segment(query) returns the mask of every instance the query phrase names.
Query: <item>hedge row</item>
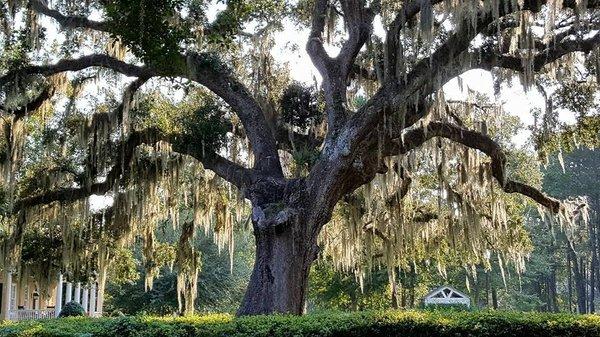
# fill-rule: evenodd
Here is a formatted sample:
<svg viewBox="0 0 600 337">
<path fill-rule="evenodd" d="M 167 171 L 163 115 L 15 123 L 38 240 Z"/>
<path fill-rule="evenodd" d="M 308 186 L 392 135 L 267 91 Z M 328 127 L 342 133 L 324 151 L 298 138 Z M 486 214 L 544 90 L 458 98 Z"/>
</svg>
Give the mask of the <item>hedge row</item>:
<svg viewBox="0 0 600 337">
<path fill-rule="evenodd" d="M 213 315 L 173 318 L 145 316 L 95 319 L 85 318 L 70 318 L 14 323 L 5 323 L 0 326 L 0 336 L 21 337 L 111 337 L 115 336 L 128 337 L 251 337 L 321 337 L 330 336 L 417 337 L 456 337 L 460 336 L 479 337 L 511 337 L 522 336 L 526 337 L 585 336 L 600 337 L 600 316 L 592 315 L 547 314 L 498 312 L 441 312 L 390 311 L 384 312 L 332 313 L 320 313 L 300 317 L 278 315 L 237 318 L 227 315 Z"/>
</svg>

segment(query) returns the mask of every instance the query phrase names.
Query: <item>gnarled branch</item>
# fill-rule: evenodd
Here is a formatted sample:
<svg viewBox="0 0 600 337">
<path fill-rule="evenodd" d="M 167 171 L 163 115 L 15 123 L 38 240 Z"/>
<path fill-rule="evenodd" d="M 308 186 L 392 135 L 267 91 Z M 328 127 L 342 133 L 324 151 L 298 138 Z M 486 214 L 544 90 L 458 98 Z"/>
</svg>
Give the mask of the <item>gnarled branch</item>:
<svg viewBox="0 0 600 337">
<path fill-rule="evenodd" d="M 93 54 L 74 59 L 64 59 L 54 64 L 46 65 L 29 65 L 11 71 L 0 78 L 0 86 L 4 85 L 13 79 L 19 76 L 37 75 L 48 76 L 68 71 L 78 71 L 92 67 L 99 67 L 108 68 L 127 76 L 142 77 L 151 77 L 159 74 L 147 67 L 134 65 L 125 62 L 105 54 Z"/>
<path fill-rule="evenodd" d="M 72 28 L 84 28 L 91 29 L 99 31 L 110 32 L 110 24 L 105 22 L 101 22 L 90 20 L 83 16 L 67 16 L 60 13 L 59 11 L 49 8 L 44 1 L 38 0 L 30 0 L 29 2 L 30 8 L 39 13 L 53 18 L 59 23 L 61 27 Z"/>
<path fill-rule="evenodd" d="M 470 148 L 478 150 L 489 156 L 491 160 L 492 175 L 496 179 L 503 190 L 508 193 L 518 193 L 526 196 L 556 213 L 560 210 L 561 206 L 560 201 L 544 194 L 544 193 L 533 187 L 523 183 L 507 179 L 505 168 L 507 159 L 505 154 L 501 147 L 488 136 L 478 132 L 462 128 L 453 124 L 437 122 L 433 122 L 424 127 L 417 128 L 407 131 L 403 137 L 404 141 L 398 139 L 392 144 L 388 144 L 387 154 L 391 155 L 401 153 L 406 153 L 411 150 L 416 149 L 428 140 L 435 137 L 442 137 L 461 144 Z"/>
</svg>

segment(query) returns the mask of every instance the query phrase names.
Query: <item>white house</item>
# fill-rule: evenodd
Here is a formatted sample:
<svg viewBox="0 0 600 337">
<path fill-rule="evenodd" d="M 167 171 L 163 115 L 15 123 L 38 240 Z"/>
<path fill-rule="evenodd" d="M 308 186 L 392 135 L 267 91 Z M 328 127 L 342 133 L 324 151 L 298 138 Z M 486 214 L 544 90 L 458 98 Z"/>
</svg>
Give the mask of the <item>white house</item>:
<svg viewBox="0 0 600 337">
<path fill-rule="evenodd" d="M 471 302 L 469 297 L 463 293 L 449 286 L 443 286 L 433 290 L 426 295 L 423 299 L 425 306 L 430 305 L 444 305 L 461 304 L 470 307 Z"/>
<path fill-rule="evenodd" d="M 74 301 L 81 304 L 87 315 L 96 317 L 102 315 L 102 308 L 97 305 L 103 302 L 99 295 L 97 284 L 96 282 L 86 284 L 67 282 L 63 278 L 63 274 L 58 274 L 54 282 L 51 283 L 45 291 L 41 291 L 35 281 L 31 280 L 20 280 L 14 277 L 12 272 L 6 271 L 0 275 L 1 292 L 0 295 L 0 320 L 11 320 L 16 321 L 30 319 L 52 318 L 58 316 L 64 303 Z"/>
</svg>

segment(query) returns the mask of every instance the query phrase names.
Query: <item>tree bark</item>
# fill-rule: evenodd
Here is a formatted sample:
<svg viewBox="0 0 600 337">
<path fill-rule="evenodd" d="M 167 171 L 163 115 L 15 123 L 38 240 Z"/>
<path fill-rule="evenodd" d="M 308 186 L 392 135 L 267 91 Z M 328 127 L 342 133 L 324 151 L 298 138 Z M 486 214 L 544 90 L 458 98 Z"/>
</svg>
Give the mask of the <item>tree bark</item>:
<svg viewBox="0 0 600 337">
<path fill-rule="evenodd" d="M 292 226 L 285 226 L 291 223 L 259 229 L 255 228 L 254 234 L 256 242 L 256 254 L 254 268 L 242 303 L 238 311 L 238 315 L 249 315 L 279 313 L 302 314 L 304 310 L 308 284 L 308 277 L 311 265 L 316 256 L 317 250 L 314 237 L 310 237 L 299 221 L 291 221 Z"/>
</svg>

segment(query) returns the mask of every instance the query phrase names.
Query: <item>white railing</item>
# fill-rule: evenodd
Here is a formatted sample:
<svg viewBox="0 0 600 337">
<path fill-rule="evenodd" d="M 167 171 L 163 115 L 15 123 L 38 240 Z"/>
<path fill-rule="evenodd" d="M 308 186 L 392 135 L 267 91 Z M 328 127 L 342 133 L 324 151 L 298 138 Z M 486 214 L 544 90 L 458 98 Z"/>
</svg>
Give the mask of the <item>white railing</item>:
<svg viewBox="0 0 600 337">
<path fill-rule="evenodd" d="M 31 309 L 20 309 L 14 310 L 9 311 L 8 319 L 12 321 L 32 320 L 37 319 L 47 319 L 56 317 L 56 313 L 55 309 L 43 309 L 39 310 Z M 86 313 L 87 316 L 97 318 L 102 316 L 102 312 L 96 312 L 92 313 Z"/>
<path fill-rule="evenodd" d="M 55 318 L 55 309 L 42 309 L 38 310 L 32 309 L 21 309 L 17 310 L 13 310 L 9 311 L 8 319 L 14 321 L 29 320 L 36 319 L 40 319 Z"/>
</svg>

